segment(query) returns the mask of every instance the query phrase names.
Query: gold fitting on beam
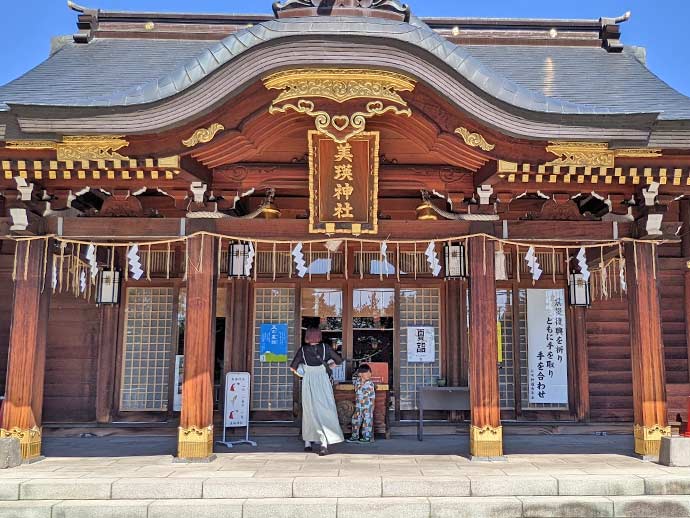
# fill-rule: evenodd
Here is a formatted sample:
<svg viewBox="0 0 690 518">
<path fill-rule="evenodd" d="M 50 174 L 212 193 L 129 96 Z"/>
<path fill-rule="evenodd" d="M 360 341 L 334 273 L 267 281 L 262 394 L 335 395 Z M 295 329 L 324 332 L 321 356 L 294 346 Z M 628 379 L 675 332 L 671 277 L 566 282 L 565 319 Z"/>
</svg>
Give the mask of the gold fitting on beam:
<svg viewBox="0 0 690 518">
<path fill-rule="evenodd" d="M 662 437 L 671 435 L 671 426 L 661 426 L 656 424 L 648 427 L 637 425 L 634 426 L 634 431 L 635 453 L 644 456 L 658 456 Z"/>
<path fill-rule="evenodd" d="M 488 425 L 483 427 L 470 426 L 470 452 L 472 456 L 479 457 L 499 457 L 503 456 L 502 436 L 502 426 L 494 427 Z"/>
<path fill-rule="evenodd" d="M 280 219 L 281 212 L 273 202 L 267 204 L 262 208 L 262 212 L 261 214 L 262 218 L 267 219 Z"/>
<path fill-rule="evenodd" d="M 0 429 L 0 438 L 15 438 L 19 439 L 22 459 L 27 460 L 34 459 L 41 456 L 41 446 L 42 432 L 40 428 L 36 427 L 29 429 L 22 429 L 15 427 L 8 430 L 4 429 Z"/>
<path fill-rule="evenodd" d="M 424 221 L 429 221 L 438 220 L 438 216 L 431 206 L 429 202 L 425 202 L 416 208 L 416 214 L 417 220 Z"/>
<path fill-rule="evenodd" d="M 213 453 L 213 426 L 209 426 L 200 428 L 194 426 L 187 428 L 178 427 L 178 457 L 181 459 L 195 460 L 209 458 Z"/>
</svg>

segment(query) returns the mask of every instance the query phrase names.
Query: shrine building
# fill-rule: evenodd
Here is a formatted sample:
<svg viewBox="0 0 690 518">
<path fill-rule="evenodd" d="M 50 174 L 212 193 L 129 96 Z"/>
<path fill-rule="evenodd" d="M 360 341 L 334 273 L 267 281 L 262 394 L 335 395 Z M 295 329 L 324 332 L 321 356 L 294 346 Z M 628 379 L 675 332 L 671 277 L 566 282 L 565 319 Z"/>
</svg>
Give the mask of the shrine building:
<svg viewBox="0 0 690 518">
<path fill-rule="evenodd" d="M 470 436 L 470 455 L 487 458 L 503 455 L 503 436 L 515 429 L 616 430 L 634 434 L 636 454 L 657 456 L 661 438 L 686 417 L 685 402 L 690 390 L 690 101 L 647 68 L 645 49 L 620 41 L 628 16 L 584 20 L 422 18 L 395 0 L 288 0 L 275 3 L 270 15 L 111 12 L 69 3 L 76 17 L 76 34 L 53 38 L 49 57 L 27 73 L 0 88 L 0 393 L 4 393 L 0 436 L 19 437 L 26 460 L 41 455 L 41 437 L 58 428 L 167 429 L 178 437 L 178 457 L 189 460 L 208 459 L 223 428 L 226 372 L 251 373 L 250 417 L 253 430 L 281 429 L 297 438 L 300 412 L 300 382 L 287 367 L 308 328 L 321 328 L 325 346 L 334 347 L 347 361 L 333 373 L 338 411 L 345 429 L 353 410 L 352 370 L 364 362 L 373 365 L 377 384 L 376 431 L 383 439 L 415 425 L 423 392 L 434 393 L 448 405 L 426 411 L 424 418 Z M 466 409 L 452 394 L 468 396 Z"/>
</svg>

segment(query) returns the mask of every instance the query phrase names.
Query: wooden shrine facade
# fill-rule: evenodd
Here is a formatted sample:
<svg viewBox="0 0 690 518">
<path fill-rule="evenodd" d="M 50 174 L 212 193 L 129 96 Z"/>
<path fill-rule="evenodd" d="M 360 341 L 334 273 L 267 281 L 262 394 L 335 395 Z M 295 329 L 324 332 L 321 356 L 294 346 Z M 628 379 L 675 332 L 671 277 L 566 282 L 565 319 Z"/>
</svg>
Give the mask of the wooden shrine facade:
<svg viewBox="0 0 690 518">
<path fill-rule="evenodd" d="M 339 2 L 325 10 L 318 1 L 276 3 L 274 16 L 175 15 L 102 12 L 77 6 L 80 31 L 37 69 L 54 77 L 54 89 L 31 92 L 21 79 L 0 88 L 0 368 L 5 395 L 0 434 L 20 437 L 25 458 L 39 456 L 43 423 L 179 422 L 179 457 L 193 459 L 210 457 L 219 422 L 217 386 L 225 371 L 254 373 L 253 419 L 294 420 L 299 402 L 287 366 L 263 361 L 260 348 L 262 323 L 286 323 L 287 353 L 297 348 L 306 322 L 336 333 L 345 358 L 352 362 L 358 337 L 376 337 L 389 348 L 393 420 L 409 418 L 415 409 L 416 385 L 439 383 L 470 387 L 471 413 L 436 416 L 453 421 L 469 417 L 472 456 L 502 456 L 502 421 L 632 422 L 636 453 L 653 456 L 679 413 L 690 388 L 690 134 L 690 101 L 656 79 L 619 41 L 620 19 L 501 22 L 416 18 L 396 2 Z M 622 67 L 640 80 L 617 85 L 616 98 L 594 81 L 553 93 L 547 84 L 563 85 L 557 56 L 566 56 L 572 67 Z M 116 76 L 98 91 L 73 84 L 68 68 L 108 74 L 117 56 L 138 56 L 149 66 Z M 431 330 L 434 356 L 423 362 L 410 351 L 416 329 Z M 120 272 L 119 304 L 101 304 L 104 274 Z M 553 377 L 561 361 L 560 395 L 539 403 L 543 377 Z M 544 73 L 542 89 L 511 74 L 511 65 Z M 577 305 L 568 293 L 585 275 L 590 299 Z M 556 324 L 546 315 L 542 339 L 534 333 L 544 306 L 548 296 Z M 510 62 L 492 61 L 493 52 L 514 53 Z"/>
</svg>

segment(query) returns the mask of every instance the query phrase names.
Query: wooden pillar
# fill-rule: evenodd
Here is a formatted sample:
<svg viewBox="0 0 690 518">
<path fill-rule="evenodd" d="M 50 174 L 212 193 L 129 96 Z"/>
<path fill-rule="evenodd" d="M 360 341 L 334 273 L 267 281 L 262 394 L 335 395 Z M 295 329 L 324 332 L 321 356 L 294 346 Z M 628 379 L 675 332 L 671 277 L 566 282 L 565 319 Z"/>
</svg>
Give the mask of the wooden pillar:
<svg viewBox="0 0 690 518">
<path fill-rule="evenodd" d="M 662 436 L 669 435 L 671 430 L 667 422 L 667 411 L 663 343 L 661 327 L 661 315 L 657 282 L 655 275 L 655 247 L 652 243 L 626 242 L 625 249 L 626 284 L 627 283 L 633 383 L 635 453 L 644 456 L 658 456 Z"/>
<path fill-rule="evenodd" d="M 100 319 L 99 342 L 97 361 L 96 400 L 96 419 L 98 423 L 110 423 L 112 419 L 112 412 L 113 408 L 117 350 L 120 308 L 116 305 L 103 305 L 100 309 Z"/>
<path fill-rule="evenodd" d="M 182 390 L 182 406 L 178 436 L 178 458 L 186 460 L 210 460 L 213 455 L 213 369 L 215 340 L 216 262 L 216 240 L 208 235 L 197 235 L 188 240 L 185 344 L 184 379 Z"/>
<path fill-rule="evenodd" d="M 251 319 L 252 315 L 251 298 L 253 288 L 250 280 L 237 278 L 227 284 L 225 344 L 224 355 L 224 373 L 235 371 L 243 372 L 249 370 L 249 365 L 247 365 L 248 349 L 253 331 Z"/>
<path fill-rule="evenodd" d="M 690 199 L 681 199 L 679 202 L 679 206 L 680 220 L 682 224 L 681 231 L 681 255 L 686 258 L 690 258 Z"/>
<path fill-rule="evenodd" d="M 494 242 L 481 237 L 470 239 L 469 254 L 470 325 L 469 334 L 469 357 L 470 373 L 469 377 L 471 410 L 470 451 L 472 456 L 481 457 L 499 457 L 503 455 L 498 376 L 497 323 L 497 311 L 494 260 Z"/>
<path fill-rule="evenodd" d="M 571 340 L 574 360 L 572 361 L 573 369 L 575 392 L 575 412 L 577 420 L 583 422 L 589 421 L 590 415 L 589 382 L 589 373 L 587 344 L 586 333 L 586 308 L 578 306 L 570 306 L 570 326 Z"/>
<path fill-rule="evenodd" d="M 14 308 L 12 314 L 9 345 L 8 368 L 3 416 L 0 437 L 17 437 L 20 441 L 22 457 L 27 461 L 40 457 L 41 445 L 41 409 L 43 401 L 43 390 L 45 363 L 45 351 L 49 297 L 43 274 L 45 250 L 45 242 L 41 240 L 34 241 L 18 241 L 16 252 L 16 278 L 14 290 Z"/>
</svg>

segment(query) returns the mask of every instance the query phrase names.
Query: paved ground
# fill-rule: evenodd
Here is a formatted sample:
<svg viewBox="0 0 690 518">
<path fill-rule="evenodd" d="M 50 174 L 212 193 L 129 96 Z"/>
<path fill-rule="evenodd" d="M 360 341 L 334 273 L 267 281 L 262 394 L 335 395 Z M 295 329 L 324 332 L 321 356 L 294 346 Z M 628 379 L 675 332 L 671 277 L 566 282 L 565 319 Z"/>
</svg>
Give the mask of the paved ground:
<svg viewBox="0 0 690 518">
<path fill-rule="evenodd" d="M 305 453 L 297 438 L 262 437 L 258 448 L 243 446 L 230 450 L 217 446 L 218 459 L 210 464 L 174 464 L 175 437 L 125 437 L 45 438 L 44 450 L 48 457 L 44 461 L 0 471 L 0 518 L 163 518 L 189 515 L 198 518 L 345 518 L 372 514 L 378 518 L 479 518 L 690 517 L 690 468 L 670 468 L 631 457 L 633 442 L 631 436 L 510 436 L 505 439 L 506 460 L 493 462 L 472 462 L 467 456 L 467 437 L 457 436 L 431 436 L 421 444 L 413 437 L 399 437 L 369 446 L 338 445 L 328 457 Z"/>
</svg>

